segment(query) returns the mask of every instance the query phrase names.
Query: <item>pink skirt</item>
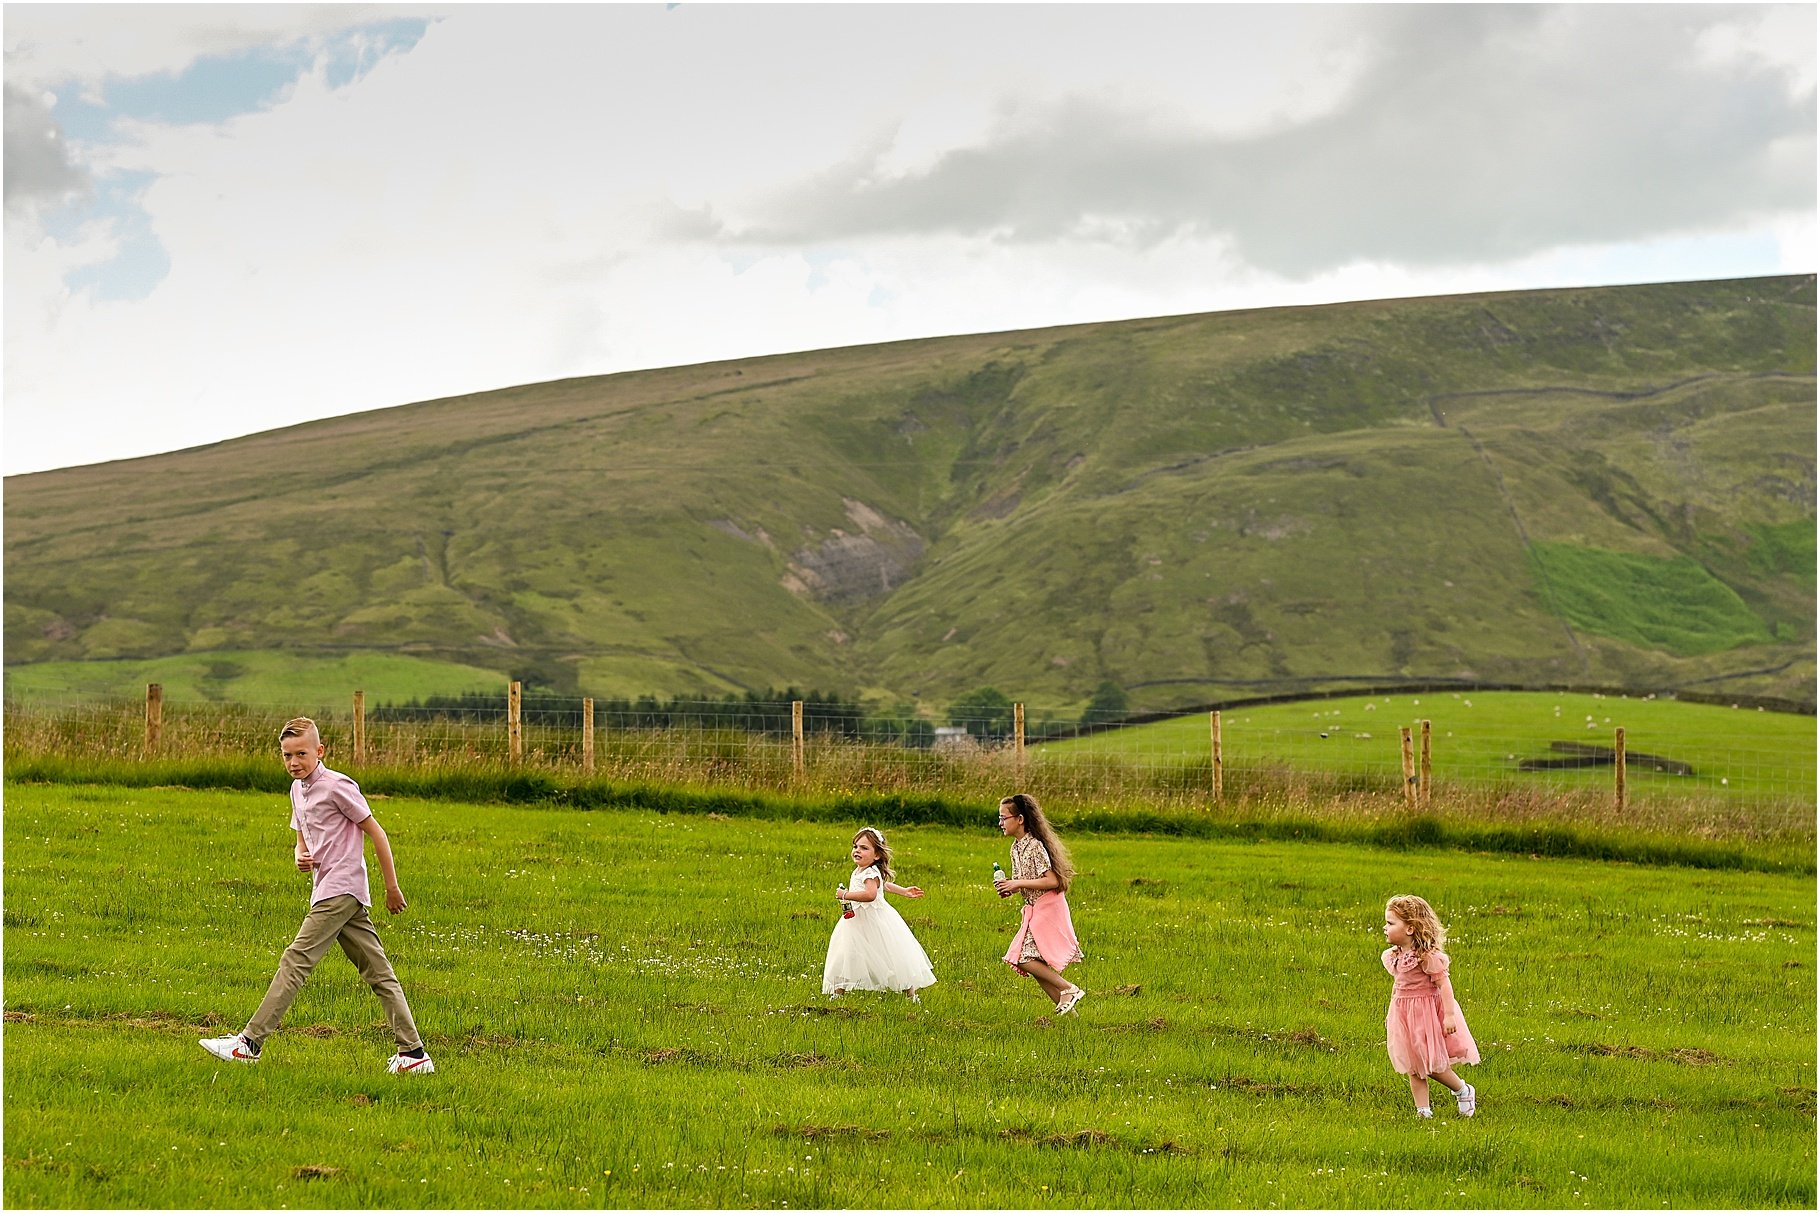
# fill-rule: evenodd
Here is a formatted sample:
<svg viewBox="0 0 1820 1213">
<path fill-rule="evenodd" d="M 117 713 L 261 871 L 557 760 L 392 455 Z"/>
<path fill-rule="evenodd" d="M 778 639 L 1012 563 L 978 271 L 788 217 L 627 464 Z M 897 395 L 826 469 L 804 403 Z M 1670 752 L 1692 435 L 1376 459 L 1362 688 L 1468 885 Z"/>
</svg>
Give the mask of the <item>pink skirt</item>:
<svg viewBox="0 0 1820 1213">
<path fill-rule="evenodd" d="M 1430 1076 L 1458 1064 L 1477 1064 L 1480 1060 L 1479 1052 L 1456 1002 L 1453 1007 L 1458 1029 L 1451 1035 L 1444 1031 L 1440 994 L 1430 996 L 1398 997 L 1391 999 L 1386 1019 L 1387 1049 L 1395 1071 L 1412 1076 Z"/>
<path fill-rule="evenodd" d="M 1015 967 L 1024 959 L 1026 940 L 1033 941 L 1041 960 L 1059 973 L 1069 964 L 1083 959 L 1073 928 L 1065 896 L 1059 892 L 1049 891 L 1039 896 L 1034 903 L 1023 906 L 1020 926 L 1003 958 L 1006 963 Z"/>
</svg>

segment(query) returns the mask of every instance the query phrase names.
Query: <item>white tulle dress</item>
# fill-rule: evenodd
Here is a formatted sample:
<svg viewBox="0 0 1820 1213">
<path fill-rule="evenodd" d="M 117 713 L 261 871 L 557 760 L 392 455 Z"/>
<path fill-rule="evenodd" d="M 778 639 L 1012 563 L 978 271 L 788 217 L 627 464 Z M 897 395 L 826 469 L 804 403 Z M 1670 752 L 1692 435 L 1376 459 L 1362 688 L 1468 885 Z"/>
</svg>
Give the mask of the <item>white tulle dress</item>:
<svg viewBox="0 0 1820 1213">
<path fill-rule="evenodd" d="M 879 895 L 871 902 L 850 902 L 854 917 L 836 919 L 824 969 L 823 994 L 854 990 L 907 992 L 933 985 L 937 980 L 924 950 L 894 907 L 887 904 L 884 883 L 876 866 L 855 870 L 847 885 L 850 890 L 861 890 L 868 879 L 879 880 Z"/>
</svg>

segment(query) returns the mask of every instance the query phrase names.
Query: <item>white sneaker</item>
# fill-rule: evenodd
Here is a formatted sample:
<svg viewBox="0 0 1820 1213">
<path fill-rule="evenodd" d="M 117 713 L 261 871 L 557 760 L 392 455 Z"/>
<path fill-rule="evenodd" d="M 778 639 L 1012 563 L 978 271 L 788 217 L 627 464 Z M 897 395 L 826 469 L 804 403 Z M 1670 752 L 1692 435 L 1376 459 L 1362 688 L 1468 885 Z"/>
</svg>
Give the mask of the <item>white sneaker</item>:
<svg viewBox="0 0 1820 1213">
<path fill-rule="evenodd" d="M 240 1034 L 234 1034 L 215 1038 L 200 1039 L 198 1043 L 203 1048 L 221 1060 L 248 1063 L 256 1063 L 259 1059 L 259 1052 L 251 1048 Z"/>
<path fill-rule="evenodd" d="M 1073 1013 L 1081 1000 L 1086 996 L 1086 991 L 1078 987 L 1071 987 L 1064 995 L 1057 1007 L 1056 1012 L 1057 1016 Z"/>
<path fill-rule="evenodd" d="M 411 1058 L 401 1053 L 395 1055 L 388 1060 L 387 1071 L 392 1074 L 430 1074 L 435 1072 L 435 1065 L 426 1052 L 422 1058 Z"/>
<path fill-rule="evenodd" d="M 1420 1118 L 1433 1118 L 1433 1112 L 1431 1107 L 1418 1107 L 1415 1114 Z"/>
<path fill-rule="evenodd" d="M 1476 1089 L 1470 1084 L 1466 1084 L 1456 1093 L 1457 1107 L 1460 1116 L 1470 1118 L 1476 1113 Z"/>
</svg>

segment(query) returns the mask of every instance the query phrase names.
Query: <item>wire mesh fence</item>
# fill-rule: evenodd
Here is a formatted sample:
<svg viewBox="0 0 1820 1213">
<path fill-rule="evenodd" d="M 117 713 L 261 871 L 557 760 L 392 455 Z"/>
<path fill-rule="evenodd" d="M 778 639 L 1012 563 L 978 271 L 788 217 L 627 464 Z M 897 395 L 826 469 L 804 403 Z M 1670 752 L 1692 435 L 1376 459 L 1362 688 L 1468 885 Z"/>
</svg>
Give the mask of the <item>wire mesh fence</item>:
<svg viewBox="0 0 1820 1213">
<path fill-rule="evenodd" d="M 50 753 L 78 759 L 276 758 L 278 726 L 293 715 L 313 716 L 341 769 L 522 766 L 608 781 L 756 791 L 923 795 L 995 799 L 1015 788 L 1077 806 L 1207 809 L 1267 801 L 1381 813 L 1385 803 L 1429 810 L 1466 805 L 1508 820 L 1572 817 L 1703 833 L 1812 833 L 1815 807 L 1815 734 L 1813 717 L 1597 694 L 1480 695 L 1382 696 L 1255 706 L 1132 725 L 1083 725 L 1065 712 L 1012 704 L 942 717 L 872 716 L 837 700 L 605 700 L 517 694 L 515 689 L 430 705 L 390 702 L 372 691 L 340 703 L 267 703 L 172 699 L 90 701 L 42 696 L 5 703 L 7 756 Z"/>
</svg>

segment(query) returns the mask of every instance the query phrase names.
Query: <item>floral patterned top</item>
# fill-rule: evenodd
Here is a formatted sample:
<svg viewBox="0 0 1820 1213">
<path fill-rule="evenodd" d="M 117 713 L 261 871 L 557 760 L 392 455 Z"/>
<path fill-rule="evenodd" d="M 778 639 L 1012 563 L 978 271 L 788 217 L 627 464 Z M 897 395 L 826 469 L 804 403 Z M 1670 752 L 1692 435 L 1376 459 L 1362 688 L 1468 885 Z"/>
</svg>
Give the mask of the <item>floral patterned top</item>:
<svg viewBox="0 0 1820 1213">
<path fill-rule="evenodd" d="M 1012 870 L 1011 877 L 1016 880 L 1037 879 L 1048 873 L 1052 866 L 1047 850 L 1035 836 L 1028 834 L 1013 841 L 1011 849 Z M 1025 889 L 1020 891 L 1025 906 L 1032 904 L 1042 895 L 1042 891 Z"/>
</svg>

